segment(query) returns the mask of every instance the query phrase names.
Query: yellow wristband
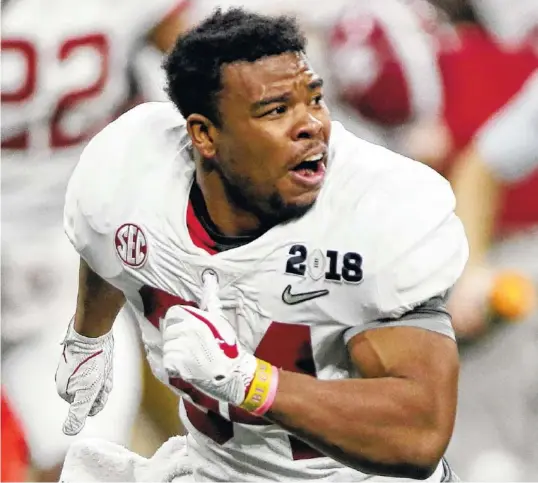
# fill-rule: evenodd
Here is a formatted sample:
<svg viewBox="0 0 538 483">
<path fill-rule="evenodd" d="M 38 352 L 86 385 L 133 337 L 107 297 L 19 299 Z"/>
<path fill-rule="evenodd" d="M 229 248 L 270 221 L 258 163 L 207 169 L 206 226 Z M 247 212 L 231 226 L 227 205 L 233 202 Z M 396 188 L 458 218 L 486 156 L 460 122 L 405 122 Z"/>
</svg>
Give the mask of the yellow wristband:
<svg viewBox="0 0 538 483">
<path fill-rule="evenodd" d="M 257 366 L 247 395 L 240 407 L 251 413 L 258 415 L 262 415 L 268 411 L 274 400 L 276 394 L 276 390 L 278 382 L 278 370 L 269 363 L 263 360 L 257 359 Z"/>
</svg>

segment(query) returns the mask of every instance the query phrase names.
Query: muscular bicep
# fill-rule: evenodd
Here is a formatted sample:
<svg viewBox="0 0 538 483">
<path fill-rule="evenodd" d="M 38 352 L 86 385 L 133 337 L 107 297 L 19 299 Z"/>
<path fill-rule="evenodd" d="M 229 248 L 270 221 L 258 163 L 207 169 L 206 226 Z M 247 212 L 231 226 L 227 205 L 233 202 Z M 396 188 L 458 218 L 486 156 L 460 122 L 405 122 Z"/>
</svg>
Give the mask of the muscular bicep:
<svg viewBox="0 0 538 483">
<path fill-rule="evenodd" d="M 401 377 L 420 380 L 437 378 L 442 375 L 445 382 L 456 381 L 459 367 L 457 347 L 455 342 L 450 338 L 441 334 L 420 328 L 412 327 L 385 327 L 366 331 L 355 335 L 348 343 L 348 350 L 353 363 L 363 378 L 394 377 Z"/>
<path fill-rule="evenodd" d="M 448 434 L 452 432 L 456 412 L 459 363 L 456 342 L 451 338 L 438 332 L 411 326 L 393 326 L 382 328 L 377 328 L 356 334 L 348 341 L 348 348 L 351 360 L 363 378 L 395 378 L 404 379 L 415 386 L 417 402 L 428 408 L 429 416 L 435 426 Z"/>
<path fill-rule="evenodd" d="M 398 318 L 377 320 L 371 323 L 348 329 L 344 335 L 352 360 L 363 377 L 412 377 L 413 373 L 405 369 L 420 371 L 421 367 L 428 367 L 437 362 L 443 367 L 454 365 L 457 374 L 458 366 L 458 357 L 451 317 L 446 307 L 450 292 L 449 289 L 441 294 L 434 296 Z M 443 362 L 445 356 L 447 361 Z"/>
<path fill-rule="evenodd" d="M 75 330 L 81 334 L 90 337 L 97 337 L 109 331 L 112 326 L 115 319 L 125 302 L 125 297 L 122 291 L 118 289 L 105 280 L 92 270 L 86 262 L 81 257 L 79 272 L 79 286 L 75 319 Z"/>
</svg>

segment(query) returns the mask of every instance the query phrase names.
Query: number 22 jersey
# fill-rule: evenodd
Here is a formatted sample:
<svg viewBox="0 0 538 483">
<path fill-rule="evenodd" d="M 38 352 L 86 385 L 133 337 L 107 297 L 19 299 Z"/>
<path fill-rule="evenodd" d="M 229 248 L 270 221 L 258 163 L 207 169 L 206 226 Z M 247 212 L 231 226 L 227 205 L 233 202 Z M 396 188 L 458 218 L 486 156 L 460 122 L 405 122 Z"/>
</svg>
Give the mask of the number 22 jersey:
<svg viewBox="0 0 538 483">
<path fill-rule="evenodd" d="M 1 78 L 2 96 L 2 201 L 6 208 L 3 213 L 7 236 L 17 245 L 37 229 L 48 229 L 52 224 L 56 230 L 62 219 L 62 207 L 67 181 L 82 150 L 91 137 L 124 109 L 131 95 L 133 56 L 143 45 L 151 31 L 170 15 L 187 6 L 187 0 L 46 0 L 10 0 L 2 3 L 2 74 Z"/>
</svg>

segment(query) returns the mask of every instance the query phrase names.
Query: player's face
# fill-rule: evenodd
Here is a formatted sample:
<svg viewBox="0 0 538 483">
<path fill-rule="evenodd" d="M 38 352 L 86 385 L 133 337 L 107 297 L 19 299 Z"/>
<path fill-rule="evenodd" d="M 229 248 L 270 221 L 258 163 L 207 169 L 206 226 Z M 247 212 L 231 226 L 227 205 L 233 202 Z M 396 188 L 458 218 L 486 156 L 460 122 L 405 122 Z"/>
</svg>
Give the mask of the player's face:
<svg viewBox="0 0 538 483">
<path fill-rule="evenodd" d="M 323 99 L 321 79 L 313 72 L 304 56 L 296 53 L 287 53 L 281 55 L 268 57 L 252 63 L 242 62 L 225 65 L 222 74 L 222 89 L 219 100 L 222 125 L 215 142 L 217 167 L 223 180 L 229 199 L 261 218 L 265 217 L 274 221 L 282 221 L 303 215 L 314 203 L 324 181 L 331 124 L 328 110 Z"/>
</svg>

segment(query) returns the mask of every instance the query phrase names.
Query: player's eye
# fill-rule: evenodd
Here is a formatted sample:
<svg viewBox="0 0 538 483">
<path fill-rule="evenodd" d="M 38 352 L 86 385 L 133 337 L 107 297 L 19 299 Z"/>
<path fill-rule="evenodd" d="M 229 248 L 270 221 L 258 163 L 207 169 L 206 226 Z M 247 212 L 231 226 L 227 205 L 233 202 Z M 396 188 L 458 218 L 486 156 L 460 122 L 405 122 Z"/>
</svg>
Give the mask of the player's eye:
<svg viewBox="0 0 538 483">
<path fill-rule="evenodd" d="M 324 97 L 323 94 L 319 94 L 315 96 L 314 96 L 312 100 L 312 103 L 315 105 L 320 105 L 323 101 Z"/>
<path fill-rule="evenodd" d="M 287 112 L 288 108 L 286 105 L 281 105 L 279 106 L 274 108 L 269 111 L 268 111 L 263 114 L 264 118 L 266 116 L 272 116 L 285 114 Z"/>
</svg>

